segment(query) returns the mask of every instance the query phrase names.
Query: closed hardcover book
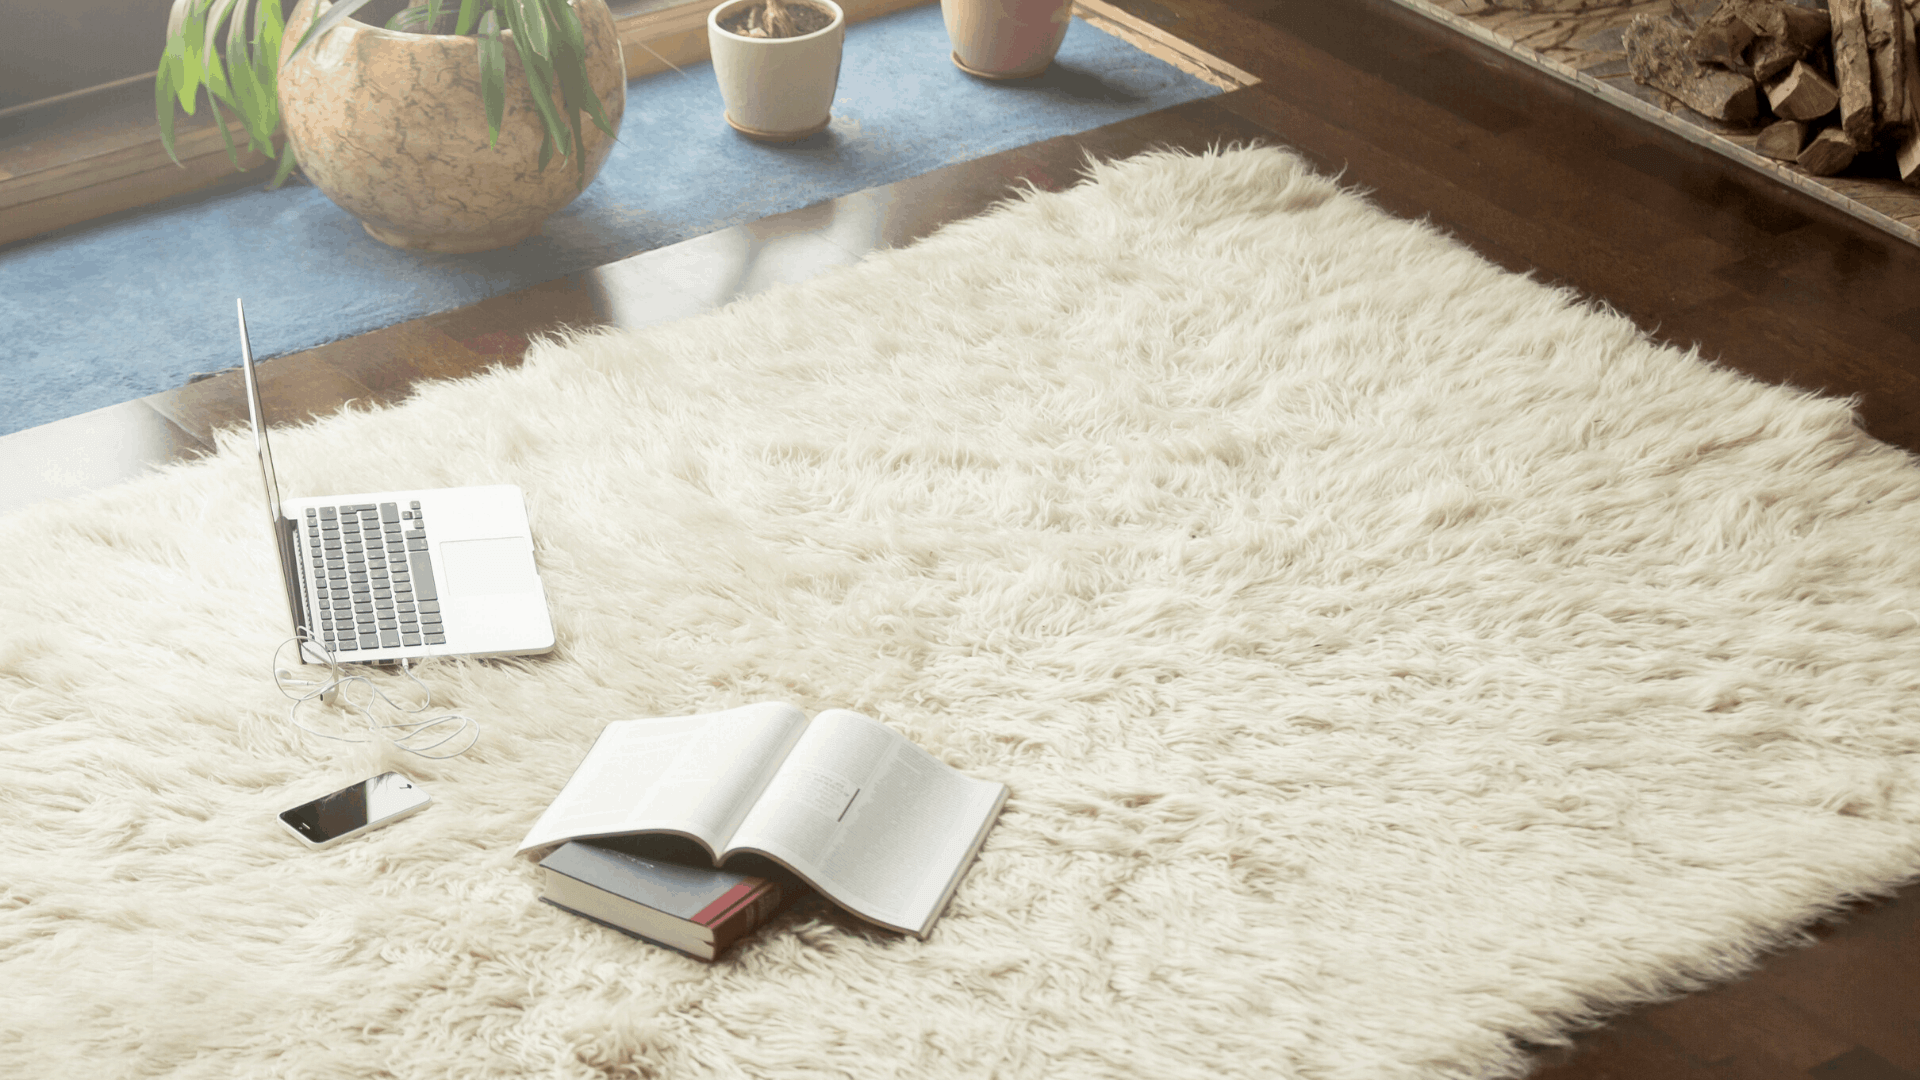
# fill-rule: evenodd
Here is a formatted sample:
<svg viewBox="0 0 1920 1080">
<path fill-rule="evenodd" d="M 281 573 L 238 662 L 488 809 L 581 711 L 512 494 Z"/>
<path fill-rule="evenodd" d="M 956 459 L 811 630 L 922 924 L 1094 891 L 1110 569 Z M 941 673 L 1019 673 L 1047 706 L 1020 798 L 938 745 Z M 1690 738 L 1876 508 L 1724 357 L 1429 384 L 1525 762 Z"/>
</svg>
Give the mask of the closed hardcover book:
<svg viewBox="0 0 1920 1080">
<path fill-rule="evenodd" d="M 800 887 L 794 882 L 643 856 L 604 845 L 577 841 L 564 844 L 539 863 L 545 875 L 545 902 L 702 960 L 710 960 L 772 916 Z"/>
</svg>

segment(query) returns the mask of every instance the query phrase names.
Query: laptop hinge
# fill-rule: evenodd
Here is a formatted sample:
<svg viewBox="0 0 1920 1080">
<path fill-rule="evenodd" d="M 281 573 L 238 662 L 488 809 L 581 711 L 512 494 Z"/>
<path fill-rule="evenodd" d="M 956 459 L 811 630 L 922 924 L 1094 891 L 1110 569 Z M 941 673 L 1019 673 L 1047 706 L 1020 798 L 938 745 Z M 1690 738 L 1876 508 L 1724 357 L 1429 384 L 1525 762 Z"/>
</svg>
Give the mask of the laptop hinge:
<svg viewBox="0 0 1920 1080">
<path fill-rule="evenodd" d="M 305 591 L 302 587 L 299 548 L 299 535 L 296 521 L 282 516 L 276 524 L 276 539 L 281 546 L 284 583 L 298 641 L 303 644 L 311 640 Z M 304 657 L 305 650 L 303 646 L 300 651 Z"/>
</svg>

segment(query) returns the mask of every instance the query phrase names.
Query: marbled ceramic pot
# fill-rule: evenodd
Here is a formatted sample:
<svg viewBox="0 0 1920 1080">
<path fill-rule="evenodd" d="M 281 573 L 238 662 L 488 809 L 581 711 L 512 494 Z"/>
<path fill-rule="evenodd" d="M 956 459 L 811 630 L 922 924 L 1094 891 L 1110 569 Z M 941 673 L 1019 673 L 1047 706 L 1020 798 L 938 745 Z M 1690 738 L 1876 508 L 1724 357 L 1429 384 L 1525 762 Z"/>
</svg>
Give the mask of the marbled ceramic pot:
<svg viewBox="0 0 1920 1080">
<path fill-rule="evenodd" d="M 490 148 L 475 38 L 390 31 L 348 19 L 280 70 L 278 88 L 284 126 L 306 177 L 329 199 L 358 218 L 371 236 L 396 247 L 455 253 L 484 251 L 511 245 L 538 232 L 546 218 L 572 201 L 583 188 L 574 160 L 556 155 L 543 172 L 537 168 L 543 130 L 517 51 L 509 45 L 505 51 L 506 104 L 498 144 Z M 583 26 L 589 79 L 610 125 L 618 130 L 624 108 L 626 83 L 623 55 L 606 0 L 571 0 Z M 612 140 L 583 113 L 585 180 L 590 183 L 611 150 Z M 329 6 L 328 0 L 300 0 L 287 20 L 282 63 L 309 23 Z"/>
<path fill-rule="evenodd" d="M 1073 0 L 940 0 L 952 48 L 950 56 L 954 64 L 970 74 L 988 79 L 1018 79 L 1040 75 L 1051 63 L 1063 41 L 1071 21 Z"/>
</svg>

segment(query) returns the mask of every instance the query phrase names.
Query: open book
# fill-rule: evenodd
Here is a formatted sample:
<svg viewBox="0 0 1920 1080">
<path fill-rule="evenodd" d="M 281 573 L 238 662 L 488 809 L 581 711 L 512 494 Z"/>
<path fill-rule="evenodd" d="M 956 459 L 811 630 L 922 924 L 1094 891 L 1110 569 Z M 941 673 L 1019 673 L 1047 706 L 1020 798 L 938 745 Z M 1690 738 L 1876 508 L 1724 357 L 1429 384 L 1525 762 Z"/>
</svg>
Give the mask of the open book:
<svg viewBox="0 0 1920 1080">
<path fill-rule="evenodd" d="M 699 716 L 617 721 L 608 724 L 566 785 L 522 842 L 520 853 L 578 839 L 650 833 L 683 836 L 702 845 L 718 867 L 735 853 L 750 852 L 779 862 L 829 899 L 870 922 L 924 938 L 945 906 L 1009 794 L 1006 785 L 965 777 L 891 729 L 847 710 L 827 710 L 811 719 L 789 703 L 764 703 Z"/>
</svg>

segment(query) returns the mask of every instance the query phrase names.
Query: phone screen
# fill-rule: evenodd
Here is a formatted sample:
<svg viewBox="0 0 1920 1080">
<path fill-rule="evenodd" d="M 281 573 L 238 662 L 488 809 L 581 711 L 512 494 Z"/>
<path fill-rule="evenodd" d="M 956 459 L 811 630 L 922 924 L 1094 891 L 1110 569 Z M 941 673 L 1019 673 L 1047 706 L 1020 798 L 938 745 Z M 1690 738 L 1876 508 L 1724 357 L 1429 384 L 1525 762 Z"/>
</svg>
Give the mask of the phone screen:
<svg viewBox="0 0 1920 1080">
<path fill-rule="evenodd" d="M 397 772 L 390 772 L 369 779 L 281 813 L 282 819 L 310 843 L 321 844 L 419 807 L 429 801 L 426 793 Z"/>
</svg>

